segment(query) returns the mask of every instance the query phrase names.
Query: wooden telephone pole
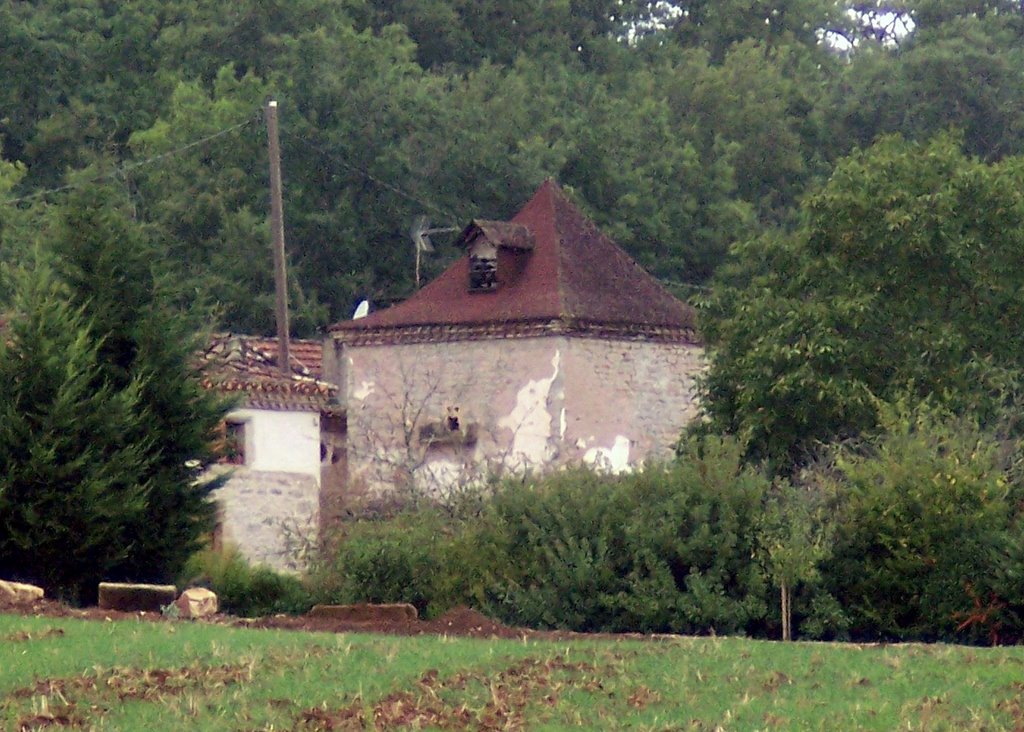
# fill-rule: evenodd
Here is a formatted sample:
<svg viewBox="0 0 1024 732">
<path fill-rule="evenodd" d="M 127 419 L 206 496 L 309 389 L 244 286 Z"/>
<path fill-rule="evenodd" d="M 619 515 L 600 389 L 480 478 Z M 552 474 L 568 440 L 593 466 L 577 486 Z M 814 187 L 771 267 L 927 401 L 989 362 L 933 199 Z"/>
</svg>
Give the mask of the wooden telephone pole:
<svg viewBox="0 0 1024 732">
<path fill-rule="evenodd" d="M 283 374 L 290 374 L 289 333 L 287 291 L 285 260 L 282 196 L 282 188 L 276 100 L 269 100 L 264 110 L 268 136 L 268 147 L 270 168 L 271 220 L 276 299 L 276 319 L 278 342 L 278 367 Z"/>
</svg>

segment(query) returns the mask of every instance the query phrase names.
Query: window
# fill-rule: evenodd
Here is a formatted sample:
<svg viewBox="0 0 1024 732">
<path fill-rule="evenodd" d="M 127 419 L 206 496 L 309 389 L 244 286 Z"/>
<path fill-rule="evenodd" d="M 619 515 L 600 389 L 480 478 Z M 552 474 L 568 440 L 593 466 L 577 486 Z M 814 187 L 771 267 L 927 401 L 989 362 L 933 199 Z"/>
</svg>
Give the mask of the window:
<svg viewBox="0 0 1024 732">
<path fill-rule="evenodd" d="M 246 464 L 246 423 L 239 421 L 227 421 L 225 425 L 225 433 L 222 456 L 222 461 L 229 464 L 242 465 Z"/>
<path fill-rule="evenodd" d="M 470 256 L 470 292 L 485 292 L 497 289 L 497 262 L 496 258 Z"/>
</svg>

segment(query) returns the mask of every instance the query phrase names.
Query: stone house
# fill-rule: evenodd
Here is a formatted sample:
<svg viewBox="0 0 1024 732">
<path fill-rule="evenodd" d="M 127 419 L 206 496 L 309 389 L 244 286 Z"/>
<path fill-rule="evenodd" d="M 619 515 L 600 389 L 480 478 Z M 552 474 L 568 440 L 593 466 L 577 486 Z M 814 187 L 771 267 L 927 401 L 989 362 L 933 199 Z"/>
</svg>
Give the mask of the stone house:
<svg viewBox="0 0 1024 732">
<path fill-rule="evenodd" d="M 626 470 L 650 459 L 667 459 L 683 427 L 696 415 L 694 379 L 702 367 L 702 350 L 692 309 L 672 296 L 579 211 L 557 184 L 548 180 L 510 221 L 473 220 L 457 238 L 465 254 L 438 277 L 399 305 L 330 327 L 323 353 L 324 379 L 338 386 L 335 398 L 344 417 L 334 421 L 324 443 L 334 475 L 323 483 L 324 519 L 364 499 L 410 488 L 440 495 L 483 478 L 486 473 L 549 469 L 572 463 L 586 463 L 614 471 Z"/>
<path fill-rule="evenodd" d="M 323 422 L 335 419 L 335 386 L 320 380 L 322 341 L 291 340 L 289 347 L 291 366 L 288 374 L 283 374 L 277 364 L 278 343 L 275 339 L 227 334 L 214 335 L 202 356 L 205 362 L 204 385 L 238 400 L 225 419 L 223 438 L 223 463 L 214 469 L 230 473 L 226 483 L 213 494 L 219 506 L 219 523 L 214 545 L 228 542 L 237 546 L 248 560 L 285 570 L 294 559 L 294 547 L 289 546 L 288 536 L 297 532 L 303 539 L 315 538 L 318 527 L 322 464 L 321 430 Z"/>
</svg>

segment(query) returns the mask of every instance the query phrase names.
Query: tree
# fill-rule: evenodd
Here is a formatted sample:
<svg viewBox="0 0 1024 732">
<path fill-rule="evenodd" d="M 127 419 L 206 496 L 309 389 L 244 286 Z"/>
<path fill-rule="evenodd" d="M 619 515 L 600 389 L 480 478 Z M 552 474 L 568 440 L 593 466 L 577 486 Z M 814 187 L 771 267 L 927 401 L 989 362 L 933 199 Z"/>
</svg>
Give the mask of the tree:
<svg viewBox="0 0 1024 732">
<path fill-rule="evenodd" d="M 882 134 L 898 133 L 909 139 L 925 140 L 952 127 L 963 130 L 965 147 L 968 153 L 992 160 L 1024 152 L 1024 127 L 1020 122 L 1024 101 L 1024 58 L 1023 33 L 1003 27 L 1004 16 L 982 18 L 969 16 L 950 20 L 935 27 L 920 28 L 896 51 L 874 48 L 859 55 L 840 75 L 841 87 L 835 95 L 836 137 L 866 146 Z"/>
<path fill-rule="evenodd" d="M 803 224 L 793 235 L 755 240 L 735 249 L 731 273 L 738 285 L 729 287 L 725 274 L 717 294 L 704 304 L 702 327 L 712 349 L 711 368 L 702 386 L 709 430 L 738 434 L 750 457 L 769 460 L 775 470 L 788 471 L 802 462 L 818 443 L 854 436 L 878 425 L 878 404 L 899 394 L 928 395 L 960 408 L 985 409 L 998 382 L 1024 366 L 1024 338 L 1016 325 L 1024 315 L 1024 159 L 1011 159 L 989 165 L 963 155 L 957 138 L 945 134 L 924 145 L 889 137 L 841 162 L 825 188 L 805 200 Z"/>
<path fill-rule="evenodd" d="M 830 556 L 831 548 L 831 527 L 822 504 L 810 493 L 784 481 L 772 487 L 767 496 L 757 531 L 760 556 L 766 567 L 768 576 L 776 583 L 780 593 L 780 613 L 782 625 L 782 641 L 792 640 L 792 601 L 794 591 L 802 584 L 816 583 L 820 578 L 819 565 Z"/>
<path fill-rule="evenodd" d="M 69 293 L 45 261 L 38 261 L 33 271 L 17 273 L 12 304 L 14 315 L 0 341 L 0 575 L 42 584 L 49 593 L 76 602 L 95 592 L 97 582 L 120 570 L 135 550 L 138 526 L 144 522 L 153 486 L 147 481 L 153 467 L 152 446 L 134 437 L 143 431 L 142 382 L 134 377 L 119 388 L 105 382 L 99 344 L 82 309 L 68 303 Z"/>
<path fill-rule="evenodd" d="M 203 474 L 214 458 L 213 450 L 217 429 L 227 408 L 225 402 L 201 386 L 200 374 L 194 360 L 209 322 L 208 314 L 195 304 L 185 308 L 186 299 L 175 289 L 182 281 L 165 267 L 142 227 L 130 220 L 110 190 L 92 187 L 73 193 L 59 211 L 50 238 L 56 272 L 67 288 L 69 304 L 88 313 L 91 338 L 95 338 L 100 378 L 94 383 L 94 389 L 137 389 L 136 421 L 126 428 L 125 440 L 145 451 L 149 460 L 140 478 L 148 487 L 144 509 L 127 528 L 133 539 L 131 550 L 117 569 L 120 577 L 161 582 L 173 579 L 189 555 L 198 547 L 204 534 L 212 528 L 214 508 L 207 496 L 217 483 Z"/>
</svg>

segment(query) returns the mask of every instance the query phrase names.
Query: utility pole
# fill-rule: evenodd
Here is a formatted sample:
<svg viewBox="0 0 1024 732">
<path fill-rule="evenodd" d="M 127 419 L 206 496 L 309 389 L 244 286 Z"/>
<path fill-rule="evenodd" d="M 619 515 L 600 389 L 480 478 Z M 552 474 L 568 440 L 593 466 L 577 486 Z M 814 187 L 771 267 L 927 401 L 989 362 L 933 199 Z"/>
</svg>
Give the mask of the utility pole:
<svg viewBox="0 0 1024 732">
<path fill-rule="evenodd" d="M 287 285 L 285 259 L 281 173 L 276 100 L 269 100 L 264 110 L 268 136 L 268 146 L 270 170 L 271 220 L 276 299 L 276 319 L 278 342 L 278 365 L 281 372 L 286 375 L 291 373 L 290 366 Z"/>
</svg>

